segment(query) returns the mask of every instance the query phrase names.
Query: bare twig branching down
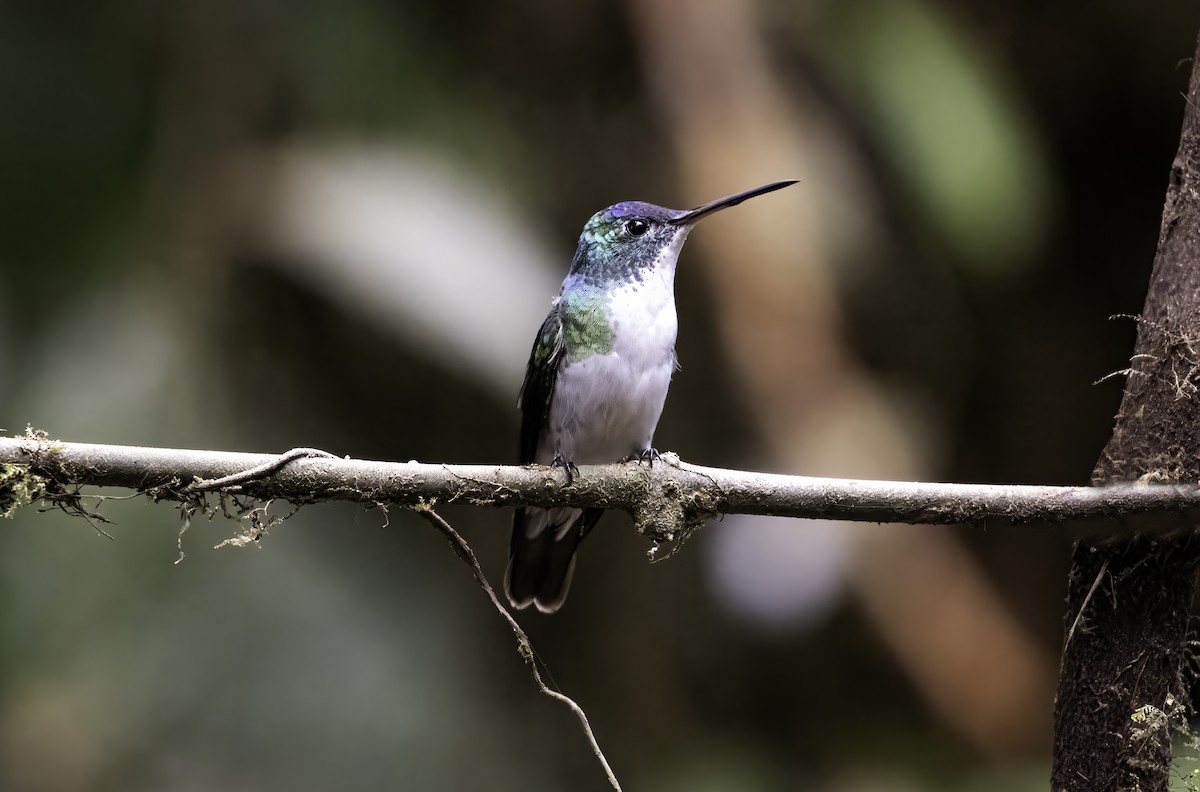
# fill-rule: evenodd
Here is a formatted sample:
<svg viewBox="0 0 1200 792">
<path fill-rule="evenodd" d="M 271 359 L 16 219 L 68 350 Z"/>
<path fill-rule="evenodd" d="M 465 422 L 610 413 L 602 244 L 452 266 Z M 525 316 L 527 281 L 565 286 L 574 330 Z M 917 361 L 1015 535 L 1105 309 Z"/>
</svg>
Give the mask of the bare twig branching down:
<svg viewBox="0 0 1200 792">
<path fill-rule="evenodd" d="M 0 463 L 5 466 L 0 479 L 0 503 L 10 504 L 0 512 L 7 517 L 21 505 L 44 499 L 90 521 L 93 516 L 79 505 L 78 486 L 97 484 L 129 487 L 158 498 L 180 498 L 179 562 L 185 558 L 181 542 L 204 493 L 212 492 L 254 499 L 256 492 L 267 504 L 256 507 L 240 504 L 254 524 L 253 539 L 260 537 L 270 523 L 284 519 L 268 515 L 271 498 L 288 496 L 299 503 L 334 499 L 365 500 L 350 496 L 346 488 L 356 486 L 339 470 L 319 473 L 306 494 L 289 487 L 287 496 L 264 493 L 282 470 L 298 460 L 319 460 L 348 463 L 318 449 L 296 448 L 279 455 L 251 455 L 112 446 L 90 446 L 49 441 L 43 434 L 30 430 L 19 440 L 0 439 L 5 446 Z M 539 692 L 564 704 L 574 713 L 612 788 L 620 792 L 621 786 L 597 740 L 584 709 L 570 697 L 546 684 L 538 667 L 537 657 L 528 635 L 499 600 L 468 542 L 431 507 L 438 496 L 435 492 L 428 497 L 402 501 L 432 524 L 448 541 L 458 557 L 470 568 L 475 580 L 516 637 L 520 656 L 526 661 Z M 218 544 L 245 545 L 245 536 Z M 327 488 L 335 490 L 332 495 L 321 492 Z M 366 499 L 381 503 L 383 498 Z"/>
<path fill-rule="evenodd" d="M 518 651 L 528 664 L 533 678 L 541 693 L 565 704 L 576 716 L 593 752 L 600 763 L 611 786 L 619 792 L 621 787 L 608 761 L 600 748 L 584 710 L 572 699 L 564 694 L 549 687 L 544 681 L 537 665 L 537 660 L 530 639 L 511 614 L 502 604 L 487 580 L 473 551 L 459 533 L 430 507 L 417 507 L 416 510 L 445 536 L 461 560 L 470 568 L 475 579 L 495 608 L 507 622 L 518 641 Z"/>
</svg>

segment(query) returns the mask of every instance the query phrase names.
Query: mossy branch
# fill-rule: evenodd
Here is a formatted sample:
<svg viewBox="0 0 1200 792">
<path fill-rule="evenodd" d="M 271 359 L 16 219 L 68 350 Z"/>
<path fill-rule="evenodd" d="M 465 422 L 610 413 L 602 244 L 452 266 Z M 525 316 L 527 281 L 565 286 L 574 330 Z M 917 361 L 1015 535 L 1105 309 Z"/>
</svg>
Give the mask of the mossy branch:
<svg viewBox="0 0 1200 792">
<path fill-rule="evenodd" d="M 62 488 L 88 485 L 131 488 L 161 499 L 180 499 L 202 491 L 235 493 L 261 499 L 285 499 L 297 503 L 340 500 L 419 507 L 432 503 L 463 503 L 500 507 L 566 505 L 623 510 L 633 516 L 639 530 L 657 541 L 671 541 L 699 523 L 721 514 L 749 514 L 879 522 L 1003 525 L 1036 522 L 1060 525 L 1072 532 L 1096 539 L 1185 532 L 1200 522 L 1200 488 L 1193 485 L 1125 484 L 1103 488 L 898 482 L 789 476 L 705 467 L 683 463 L 670 454 L 652 468 L 636 463 L 580 467 L 571 484 L 562 470 L 538 466 L 463 465 L 381 462 L 316 455 L 324 453 L 306 449 L 276 455 L 59 442 L 34 435 L 0 439 L 0 462 L 10 474 L 0 478 L 0 504 L 28 479 L 10 475 L 14 468 Z"/>
</svg>

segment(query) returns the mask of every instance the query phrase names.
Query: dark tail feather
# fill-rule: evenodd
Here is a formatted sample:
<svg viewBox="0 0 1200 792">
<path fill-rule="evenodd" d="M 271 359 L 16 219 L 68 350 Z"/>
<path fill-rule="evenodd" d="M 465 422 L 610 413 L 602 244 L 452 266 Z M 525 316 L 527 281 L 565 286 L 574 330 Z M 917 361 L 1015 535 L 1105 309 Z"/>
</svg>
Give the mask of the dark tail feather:
<svg viewBox="0 0 1200 792">
<path fill-rule="evenodd" d="M 542 613 L 554 613 L 563 605 L 569 591 L 575 568 L 575 556 L 578 545 L 602 513 L 600 509 L 587 509 L 559 536 L 560 526 L 549 525 L 533 538 L 526 536 L 525 527 L 526 520 L 545 516 L 536 514 L 543 509 L 518 509 L 515 516 L 511 546 L 510 560 L 504 579 L 505 592 L 512 606 L 520 610 L 533 603 Z"/>
<path fill-rule="evenodd" d="M 576 563 L 576 550 L 581 539 L 578 520 L 562 539 L 552 542 L 544 573 L 534 603 L 538 610 L 544 613 L 553 613 L 559 610 L 566 600 L 574 574 Z"/>
<path fill-rule="evenodd" d="M 531 510 L 518 509 L 513 524 L 509 563 L 505 573 L 504 582 L 505 593 L 512 606 L 517 609 L 523 609 L 534 603 L 544 577 L 553 543 L 553 532 L 545 530 L 533 537 L 525 536 L 525 521 L 532 517 Z"/>
</svg>

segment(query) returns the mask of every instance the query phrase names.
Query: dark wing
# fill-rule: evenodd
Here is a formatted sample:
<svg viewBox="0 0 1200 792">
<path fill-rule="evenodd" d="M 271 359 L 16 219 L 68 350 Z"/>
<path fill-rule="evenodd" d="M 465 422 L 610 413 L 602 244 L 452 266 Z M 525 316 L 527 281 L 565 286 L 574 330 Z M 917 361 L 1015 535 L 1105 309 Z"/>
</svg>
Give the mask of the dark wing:
<svg viewBox="0 0 1200 792">
<path fill-rule="evenodd" d="M 559 307 L 556 303 L 541 327 L 535 340 L 518 401 L 522 414 L 518 464 L 529 464 L 534 462 L 538 445 L 548 417 L 558 370 L 564 348 L 563 327 Z"/>
</svg>

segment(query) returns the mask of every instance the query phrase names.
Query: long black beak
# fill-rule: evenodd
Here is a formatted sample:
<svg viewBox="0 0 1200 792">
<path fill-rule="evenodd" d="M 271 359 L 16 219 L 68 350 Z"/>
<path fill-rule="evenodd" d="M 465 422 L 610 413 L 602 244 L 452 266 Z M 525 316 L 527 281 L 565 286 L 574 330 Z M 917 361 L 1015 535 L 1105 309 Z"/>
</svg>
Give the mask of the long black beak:
<svg viewBox="0 0 1200 792">
<path fill-rule="evenodd" d="M 718 199 L 687 211 L 666 221 L 673 225 L 692 225 L 704 217 L 716 212 L 739 204 L 751 198 L 784 188 L 798 182 L 798 179 L 788 179 L 767 184 L 736 194 Z"/>
</svg>

